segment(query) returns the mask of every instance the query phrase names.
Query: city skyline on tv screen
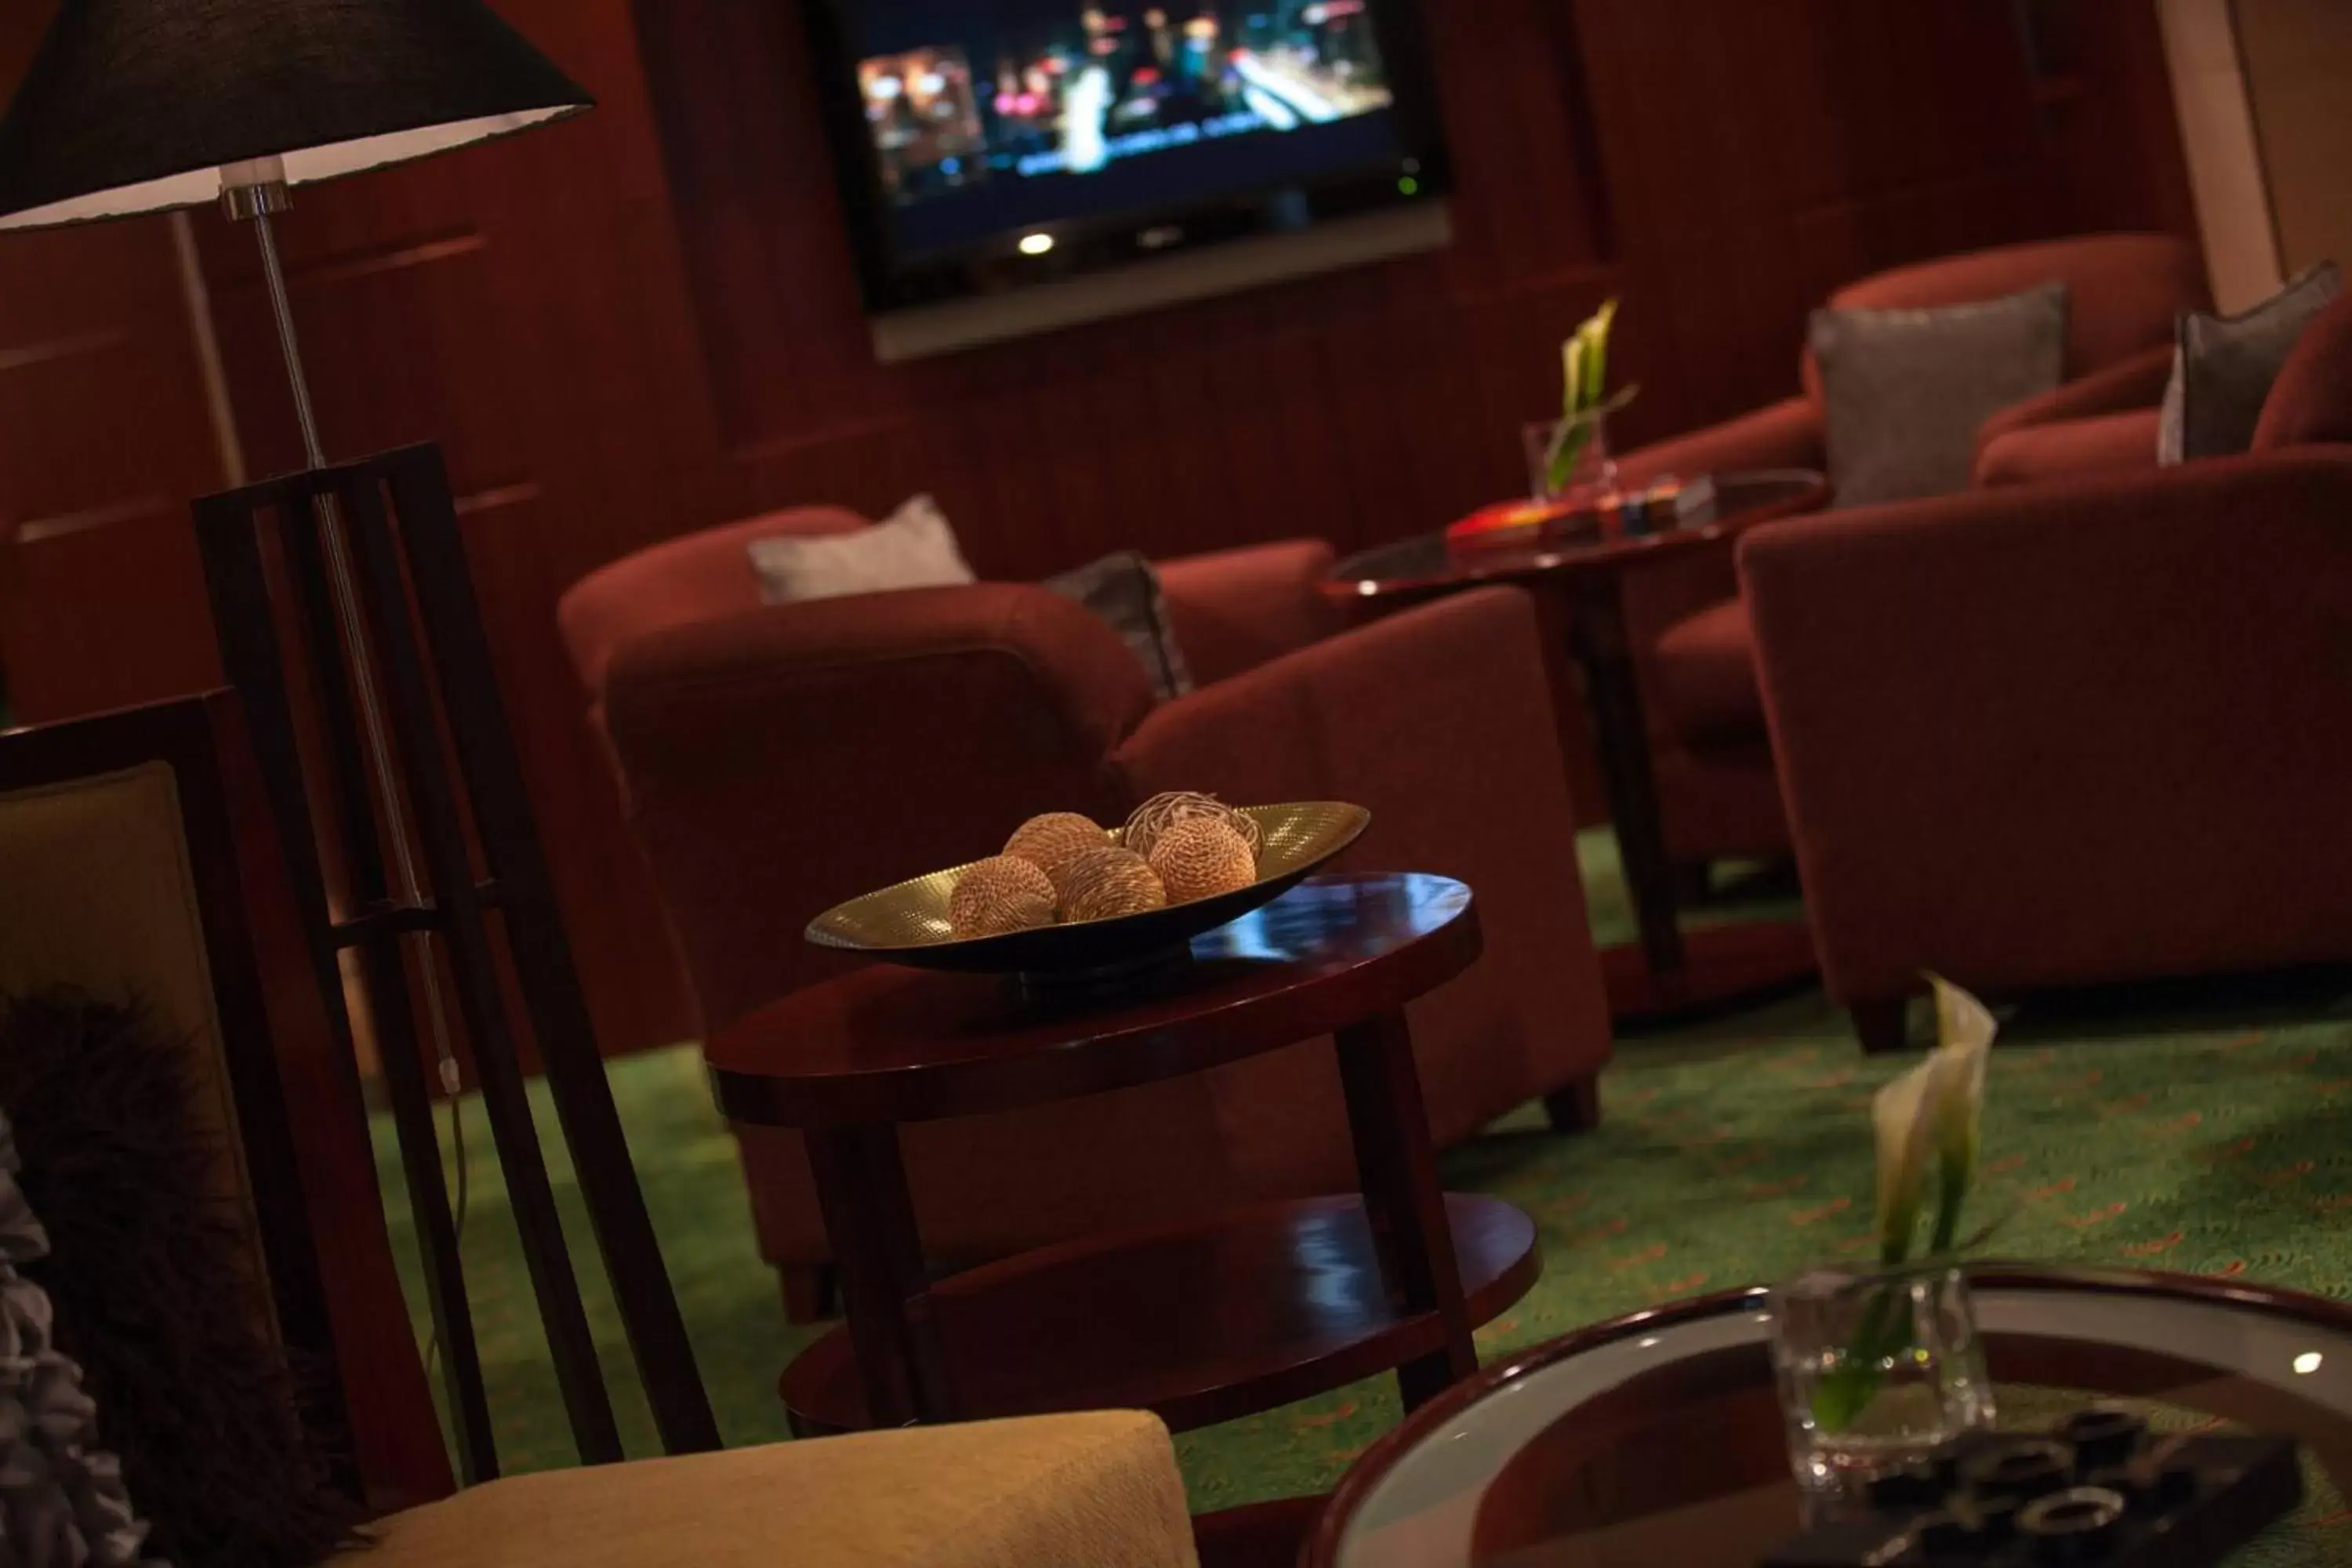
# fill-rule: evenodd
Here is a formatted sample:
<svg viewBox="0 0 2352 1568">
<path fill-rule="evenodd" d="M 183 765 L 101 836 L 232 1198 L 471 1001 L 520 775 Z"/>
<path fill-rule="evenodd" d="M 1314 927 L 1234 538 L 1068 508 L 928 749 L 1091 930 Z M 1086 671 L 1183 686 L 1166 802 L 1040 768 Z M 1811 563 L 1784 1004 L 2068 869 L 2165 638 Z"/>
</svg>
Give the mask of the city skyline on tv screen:
<svg viewBox="0 0 2352 1568">
<path fill-rule="evenodd" d="M 1398 155 L 1389 119 L 1395 102 L 1368 0 L 1170 0 L 1166 3 L 1086 3 L 1082 0 L 853 0 L 850 12 L 857 90 L 884 202 L 902 251 L 941 249 L 1011 228 L 1212 196 L 1224 190 L 1382 164 Z"/>
</svg>

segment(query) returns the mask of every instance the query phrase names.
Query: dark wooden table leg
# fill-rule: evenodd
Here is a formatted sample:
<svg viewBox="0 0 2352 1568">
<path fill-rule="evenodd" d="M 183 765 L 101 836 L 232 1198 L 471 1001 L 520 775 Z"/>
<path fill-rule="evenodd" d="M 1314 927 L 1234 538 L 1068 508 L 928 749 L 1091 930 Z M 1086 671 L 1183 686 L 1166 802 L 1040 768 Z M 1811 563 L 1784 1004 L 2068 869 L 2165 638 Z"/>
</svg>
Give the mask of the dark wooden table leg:
<svg viewBox="0 0 2352 1568">
<path fill-rule="evenodd" d="M 1408 1411 L 1477 1370 L 1475 1349 L 1405 1016 L 1400 1010 L 1340 1031 L 1337 1037 L 1339 1068 L 1361 1186 L 1391 1298 L 1401 1313 L 1434 1313 L 1444 1329 L 1444 1348 L 1398 1368 L 1399 1385 Z"/>
<path fill-rule="evenodd" d="M 882 1125 L 808 1131 L 806 1142 L 823 1219 L 835 1257 L 842 1304 L 866 1390 L 871 1425 L 877 1429 L 954 1419 L 951 1397 L 932 1319 L 929 1281 L 896 1129 Z"/>
<path fill-rule="evenodd" d="M 1667 848 L 1653 770 L 1648 731 L 1626 632 L 1620 584 L 1615 574 L 1594 573 L 1580 580 L 1572 605 L 1570 647 L 1584 672 L 1622 869 L 1638 923 L 1643 953 L 1653 976 L 1674 975 L 1685 967 L 1684 942 L 1678 924 L 1675 871 Z"/>
</svg>

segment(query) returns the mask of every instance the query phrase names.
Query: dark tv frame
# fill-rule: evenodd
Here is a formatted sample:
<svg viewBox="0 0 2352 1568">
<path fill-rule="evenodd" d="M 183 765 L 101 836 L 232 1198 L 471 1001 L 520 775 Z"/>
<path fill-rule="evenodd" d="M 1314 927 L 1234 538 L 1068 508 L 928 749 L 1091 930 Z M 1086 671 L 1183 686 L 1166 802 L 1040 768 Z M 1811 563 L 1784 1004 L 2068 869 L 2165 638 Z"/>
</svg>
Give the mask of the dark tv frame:
<svg viewBox="0 0 2352 1568">
<path fill-rule="evenodd" d="M 1453 191 L 1453 177 L 1418 0 L 1367 0 L 1394 101 L 1391 110 L 1400 148 L 1396 165 L 1314 182 L 1276 181 L 1220 198 L 1063 220 L 1052 226 L 1055 247 L 1045 257 L 1029 257 L 1017 248 L 1022 230 L 991 237 L 941 258 L 901 266 L 891 234 L 887 190 L 866 122 L 843 13 L 856 0 L 802 0 L 820 102 L 866 311 L 875 316 L 1034 289 L 1253 238 L 1312 229 L 1341 218 L 1443 204 Z M 1408 195 L 1400 183 L 1409 175 L 1418 188 Z"/>
</svg>

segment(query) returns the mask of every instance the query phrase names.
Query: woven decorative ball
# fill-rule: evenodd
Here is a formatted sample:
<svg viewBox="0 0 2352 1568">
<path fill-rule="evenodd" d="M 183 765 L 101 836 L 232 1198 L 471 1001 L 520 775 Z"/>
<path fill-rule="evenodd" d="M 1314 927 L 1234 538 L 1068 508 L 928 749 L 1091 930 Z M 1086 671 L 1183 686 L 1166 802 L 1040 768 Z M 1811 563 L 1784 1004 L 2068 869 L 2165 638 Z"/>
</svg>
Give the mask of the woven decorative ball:
<svg viewBox="0 0 2352 1568">
<path fill-rule="evenodd" d="M 950 922 L 957 940 L 971 940 L 1003 935 L 1050 925 L 1056 920 L 1057 898 L 1052 880 L 1043 869 L 1028 860 L 1008 856 L 980 861 L 962 873 L 950 895 Z"/>
<path fill-rule="evenodd" d="M 1102 845 L 1066 863 L 1055 881 L 1061 893 L 1061 918 L 1071 922 L 1099 921 L 1150 911 L 1166 907 L 1169 898 L 1160 879 L 1142 858 L 1128 850 Z"/>
<path fill-rule="evenodd" d="M 1255 850 L 1237 830 L 1224 822 L 1204 817 L 1178 822 L 1159 835 L 1148 862 L 1162 881 L 1170 903 L 1183 903 L 1216 896 L 1251 886 L 1257 879 L 1257 861 Z"/>
<path fill-rule="evenodd" d="M 1066 812 L 1047 814 L 1031 818 L 1013 832 L 1002 854 L 1029 861 L 1051 876 L 1074 857 L 1107 847 L 1108 839 L 1104 827 L 1084 816 Z"/>
<path fill-rule="evenodd" d="M 1171 792 L 1154 796 L 1137 808 L 1123 828 L 1122 840 L 1128 848 L 1149 858 L 1162 835 L 1180 823 L 1205 819 L 1223 823 L 1244 837 L 1254 856 L 1260 846 L 1260 831 L 1255 820 L 1211 795 L 1191 792 Z"/>
</svg>

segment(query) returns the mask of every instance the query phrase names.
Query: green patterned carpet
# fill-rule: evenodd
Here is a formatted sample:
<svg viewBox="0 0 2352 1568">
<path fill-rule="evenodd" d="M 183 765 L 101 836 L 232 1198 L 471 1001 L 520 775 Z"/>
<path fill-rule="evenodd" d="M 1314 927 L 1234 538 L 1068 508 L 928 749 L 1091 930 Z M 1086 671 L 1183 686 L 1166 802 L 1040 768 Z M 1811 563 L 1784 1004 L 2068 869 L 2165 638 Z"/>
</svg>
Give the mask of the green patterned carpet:
<svg viewBox="0 0 2352 1568">
<path fill-rule="evenodd" d="M 2307 984 L 2256 994 L 2182 993 L 2156 1014 L 2084 1005 L 2015 1021 L 1991 1065 L 1980 1215 L 2019 1208 L 1999 1242 L 2003 1255 L 2233 1275 L 2352 1298 L 2352 997 Z M 1604 1083 L 1605 1123 L 1595 1135 L 1555 1138 L 1529 1107 L 1445 1159 L 1451 1185 L 1509 1197 L 1541 1224 L 1546 1275 L 1525 1301 L 1479 1336 L 1487 1358 L 1671 1297 L 1783 1277 L 1813 1261 L 1863 1252 L 1869 1226 L 1868 1097 L 1904 1064 L 1865 1060 L 1817 993 L 1703 1027 L 1624 1042 Z M 731 1142 L 711 1110 L 694 1051 L 685 1047 L 614 1064 L 613 1077 L 653 1211 L 727 1439 L 743 1445 L 784 1436 L 772 1384 L 802 1340 L 783 1327 L 771 1275 L 758 1260 Z M 503 1458 L 511 1470 L 564 1465 L 572 1458 L 494 1161 L 477 1149 L 467 1255 Z M 1196 1510 L 1324 1489 L 1398 1414 L 1392 1387 L 1371 1384 L 1179 1439 Z M 655 1451 L 607 1293 L 591 1270 L 591 1305 L 634 1454 Z M 1624 922 L 1603 840 L 1589 844 L 1596 926 L 1613 938 Z M 541 1114 L 577 1258 L 593 1254 L 545 1103 Z M 387 1195 L 399 1190 L 386 1128 L 377 1140 Z M 404 1268 L 414 1247 L 404 1213 L 393 1215 Z"/>
</svg>

